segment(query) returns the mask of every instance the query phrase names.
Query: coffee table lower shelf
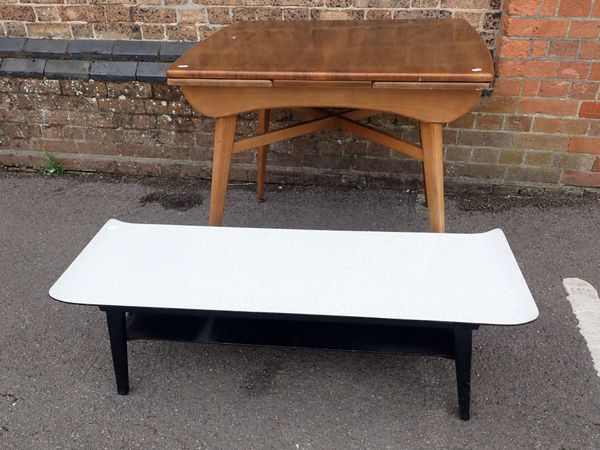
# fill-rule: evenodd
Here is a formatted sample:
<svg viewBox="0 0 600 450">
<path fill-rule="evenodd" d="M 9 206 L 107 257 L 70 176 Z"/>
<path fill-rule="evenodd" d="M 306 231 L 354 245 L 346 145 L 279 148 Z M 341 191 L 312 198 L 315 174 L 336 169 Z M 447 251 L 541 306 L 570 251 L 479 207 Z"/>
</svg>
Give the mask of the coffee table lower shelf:
<svg viewBox="0 0 600 450">
<path fill-rule="evenodd" d="M 436 322 L 403 321 L 397 320 L 254 313 L 242 313 L 130 307 L 115 307 L 103 306 L 99 308 L 106 312 L 109 335 L 118 393 L 125 396 L 129 391 L 127 352 L 127 340 L 157 340 L 186 341 L 206 343 L 299 347 L 351 351 L 397 352 L 450 358 L 455 360 L 460 418 L 467 421 L 470 416 L 470 383 L 472 340 L 472 332 L 479 325 Z"/>
</svg>

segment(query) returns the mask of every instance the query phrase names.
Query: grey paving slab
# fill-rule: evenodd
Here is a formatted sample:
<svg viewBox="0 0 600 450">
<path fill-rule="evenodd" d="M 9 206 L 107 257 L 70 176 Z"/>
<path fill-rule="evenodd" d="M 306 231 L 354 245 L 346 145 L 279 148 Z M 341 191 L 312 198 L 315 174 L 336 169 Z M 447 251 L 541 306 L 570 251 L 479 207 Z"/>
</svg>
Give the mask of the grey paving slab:
<svg viewBox="0 0 600 450">
<path fill-rule="evenodd" d="M 159 61 L 171 62 L 176 60 L 177 58 L 190 49 L 198 45 L 198 42 L 163 42 L 160 47 L 159 54 Z"/>
<path fill-rule="evenodd" d="M 0 39 L 0 56 L 11 56 L 9 57 L 19 56 L 23 49 L 26 40 L 23 38 L 16 38 L 4 37 Z"/>
<path fill-rule="evenodd" d="M 112 53 L 112 49 L 114 45 L 114 41 L 110 40 L 74 40 L 69 43 L 66 51 L 67 55 L 73 58 L 84 59 L 109 59 Z"/>
<path fill-rule="evenodd" d="M 129 40 L 127 41 L 116 41 L 112 51 L 112 59 L 132 61 L 154 61 L 158 59 L 158 54 L 161 43 L 160 41 L 145 41 Z"/>
<path fill-rule="evenodd" d="M 126 81 L 135 80 L 137 66 L 137 62 L 121 61 L 96 61 L 92 63 L 90 71 L 90 78 L 99 80 Z"/>
<path fill-rule="evenodd" d="M 209 183 L 190 180 L 169 181 L 99 177 L 50 177 L 0 172 L 0 362 L 0 441 L 5 448 L 53 448 L 382 449 L 467 448 L 471 449 L 600 448 L 600 381 L 562 286 L 562 277 L 578 277 L 600 287 L 598 226 L 600 209 L 599 201 L 531 202 L 487 194 L 447 198 L 448 232 L 479 232 L 502 228 L 540 309 L 540 317 L 531 324 L 509 328 L 481 327 L 474 335 L 471 422 L 463 423 L 457 419 L 453 364 L 450 360 L 390 354 L 140 341 L 129 342 L 131 389 L 129 396 L 116 396 L 104 315 L 95 308 L 62 304 L 47 298 L 48 289 L 109 218 L 142 223 L 207 224 Z M 427 231 L 427 213 L 415 191 L 302 187 L 268 185 L 265 203 L 256 203 L 254 186 L 229 186 L 223 225 L 227 226 L 402 231 Z M 287 256 L 283 254 L 271 264 L 285 265 Z"/>
<path fill-rule="evenodd" d="M 155 62 L 139 62 L 137 67 L 136 78 L 138 81 L 155 82 L 166 82 L 166 71 L 170 64 L 171 63 Z"/>
<path fill-rule="evenodd" d="M 42 59 L 16 58 L 4 58 L 0 67 L 0 75 L 7 75 L 28 77 L 35 78 L 39 78 L 43 77 L 46 60 Z"/>
<path fill-rule="evenodd" d="M 57 79 L 89 79 L 91 63 L 90 61 L 75 60 L 48 60 L 46 64 L 44 73 L 46 77 Z"/>
<path fill-rule="evenodd" d="M 23 50 L 28 56 L 36 58 L 53 58 L 64 57 L 69 42 L 68 40 L 54 39 L 33 39 L 29 38 L 25 44 Z"/>
</svg>

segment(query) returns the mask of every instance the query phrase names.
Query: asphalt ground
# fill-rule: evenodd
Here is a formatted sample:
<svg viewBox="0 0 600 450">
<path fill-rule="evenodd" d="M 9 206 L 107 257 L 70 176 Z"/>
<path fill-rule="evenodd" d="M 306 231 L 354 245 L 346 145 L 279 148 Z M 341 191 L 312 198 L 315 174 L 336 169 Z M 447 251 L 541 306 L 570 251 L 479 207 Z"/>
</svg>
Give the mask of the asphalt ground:
<svg viewBox="0 0 600 450">
<path fill-rule="evenodd" d="M 523 448 L 564 449 L 600 448 L 600 381 L 561 284 L 564 277 L 578 277 L 600 288 L 600 203 L 596 197 L 545 196 L 528 199 L 469 194 L 447 200 L 448 232 L 480 232 L 499 227 L 505 232 L 539 308 L 539 320 L 519 327 L 482 327 L 474 336 L 471 422 L 458 421 L 453 361 L 438 358 L 388 354 L 139 341 L 129 343 L 131 394 L 116 396 L 104 314 L 96 308 L 63 304 L 49 299 L 48 289 L 108 218 L 137 222 L 181 224 L 206 224 L 208 215 L 208 184 L 194 181 L 124 180 L 62 175 L 58 177 L 0 172 L 0 449 L 66 448 L 215 449 L 310 449 Z M 427 213 L 415 191 L 312 187 L 268 186 L 266 203 L 256 203 L 252 186 L 230 186 L 223 224 L 230 226 L 371 230 L 427 231 Z M 272 264 L 286 264 L 286 254 Z"/>
</svg>

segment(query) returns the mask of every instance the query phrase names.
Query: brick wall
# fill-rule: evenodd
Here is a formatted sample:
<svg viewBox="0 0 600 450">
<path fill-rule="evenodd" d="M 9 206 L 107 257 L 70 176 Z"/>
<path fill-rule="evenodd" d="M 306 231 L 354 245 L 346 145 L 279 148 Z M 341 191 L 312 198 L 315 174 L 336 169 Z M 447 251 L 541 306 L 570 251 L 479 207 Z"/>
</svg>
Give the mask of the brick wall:
<svg viewBox="0 0 600 450">
<path fill-rule="evenodd" d="M 114 39 L 187 40 L 201 40 L 221 27 L 234 21 L 249 20 L 352 19 L 381 19 L 427 17 L 463 17 L 480 31 L 492 48 L 499 25 L 501 0 L 0 0 L 0 34 L 16 37 L 46 37 Z"/>
<path fill-rule="evenodd" d="M 5 3 L 0 9 L 0 19 L 7 34 L 49 35 L 54 34 L 81 36 L 80 30 L 87 30 L 84 36 L 177 39 L 172 30 L 189 30 L 186 40 L 201 38 L 212 29 L 233 20 L 260 18 L 339 18 L 443 16 L 465 17 L 475 25 L 495 50 L 497 76 L 492 96 L 484 97 L 475 111 L 445 128 L 447 180 L 497 185 L 542 186 L 576 185 L 600 188 L 600 43 L 600 0 L 506 0 L 500 17 L 498 0 L 280 0 L 277 7 L 263 6 L 271 2 L 235 0 L 155 0 L 133 5 L 114 0 L 81 2 L 74 6 L 60 0 L 0 0 Z M 150 174 L 209 176 L 213 121 L 192 113 L 177 89 L 152 83 L 18 79 L 0 78 L 0 165 L 41 166 L 43 151 L 54 153 L 68 168 Z M 379 146 L 335 131 L 276 144 L 269 156 L 269 181 L 340 183 L 361 181 L 390 183 L 420 177 L 420 165 Z M 416 142 L 419 137 L 413 122 L 383 114 L 370 119 L 370 123 Z M 254 179 L 254 153 L 236 155 L 231 179 L 244 180 Z M 240 133 L 247 133 L 255 127 L 254 116 L 248 114 L 240 123 Z M 296 121 L 294 114 L 284 111 L 277 114 L 274 121 L 281 125 Z M 72 9 L 82 12 L 96 11 L 93 18 L 66 13 Z"/>
<path fill-rule="evenodd" d="M 176 88 L 160 83 L 128 82 L 112 82 L 96 80 L 59 80 L 0 77 L 0 114 L 4 120 L 0 122 L 0 165 L 25 167 L 44 167 L 44 152 L 52 153 L 67 169 L 146 175 L 210 177 L 214 120 L 194 113 Z M 337 132 L 329 132 L 275 144 L 269 153 L 268 182 L 310 184 L 348 184 L 391 185 L 418 178 L 421 172 L 420 162 L 389 152 L 386 148 Z M 246 152 L 234 156 L 230 180 L 255 181 L 255 152 Z M 383 115 L 372 119 L 372 123 L 413 140 L 416 136 L 414 124 L 389 116 Z M 276 126 L 284 126 L 303 118 L 287 110 L 279 110 L 271 117 Z M 256 127 L 256 114 L 245 114 L 238 121 L 238 134 L 247 135 Z"/>
<path fill-rule="evenodd" d="M 500 150 L 499 158 L 512 157 L 522 165 L 509 169 L 508 177 L 590 186 L 600 186 L 600 105 L 599 98 L 600 72 L 600 0 L 507 0 L 503 22 L 503 36 L 498 45 L 497 76 L 492 109 L 493 117 L 499 124 L 502 110 L 507 112 L 503 126 L 490 134 L 489 141 L 505 138 L 513 145 L 511 151 Z M 512 133 L 515 129 L 522 133 Z"/>
</svg>

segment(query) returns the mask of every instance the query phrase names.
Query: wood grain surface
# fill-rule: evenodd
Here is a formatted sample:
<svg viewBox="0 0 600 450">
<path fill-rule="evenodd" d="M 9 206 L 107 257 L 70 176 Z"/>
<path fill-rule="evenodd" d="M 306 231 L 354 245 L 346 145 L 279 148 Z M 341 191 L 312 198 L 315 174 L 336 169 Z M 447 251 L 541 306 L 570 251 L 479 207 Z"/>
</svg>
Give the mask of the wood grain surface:
<svg viewBox="0 0 600 450">
<path fill-rule="evenodd" d="M 493 80 L 493 65 L 489 52 L 479 34 L 463 19 L 412 19 L 406 20 L 345 21 L 274 21 L 238 22 L 223 29 L 187 52 L 171 65 L 167 72 L 171 84 L 178 84 L 176 79 L 227 79 L 337 81 L 380 81 L 489 82 Z"/>
</svg>

